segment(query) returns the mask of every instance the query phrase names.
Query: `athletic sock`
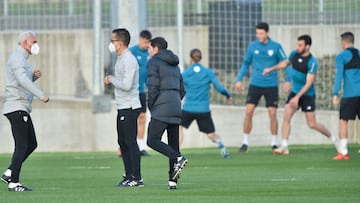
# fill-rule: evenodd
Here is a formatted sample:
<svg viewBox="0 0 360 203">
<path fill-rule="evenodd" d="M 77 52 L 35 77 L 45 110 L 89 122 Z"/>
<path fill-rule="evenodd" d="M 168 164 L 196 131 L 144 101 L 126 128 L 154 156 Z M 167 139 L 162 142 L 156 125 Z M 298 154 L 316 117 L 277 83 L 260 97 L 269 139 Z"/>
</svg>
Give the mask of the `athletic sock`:
<svg viewBox="0 0 360 203">
<path fill-rule="evenodd" d="M 340 151 L 343 155 L 347 155 L 348 154 L 347 143 L 347 139 L 345 138 L 346 139 L 341 139 L 340 142 Z"/>
<path fill-rule="evenodd" d="M 284 139 L 282 141 L 282 145 L 280 145 L 284 148 L 288 148 L 288 140 Z"/>
<path fill-rule="evenodd" d="M 143 139 L 137 139 L 137 143 L 140 151 L 143 151 L 144 149 L 144 144 Z"/>
<path fill-rule="evenodd" d="M 4 173 L 5 176 L 7 176 L 11 177 L 12 171 L 9 169 L 7 169 Z"/>
<path fill-rule="evenodd" d="M 222 141 L 220 136 L 218 134 L 214 134 L 211 138 L 210 136 L 209 138 L 212 142 L 217 144 L 219 149 L 224 148 L 224 145 Z"/>
<path fill-rule="evenodd" d="M 273 135 L 271 136 L 272 138 L 271 144 L 272 146 L 277 145 L 277 135 Z"/>
<path fill-rule="evenodd" d="M 219 149 L 220 147 L 220 149 L 225 147 L 224 146 L 224 145 L 220 139 L 217 143 Z"/>
<path fill-rule="evenodd" d="M 243 144 L 248 145 L 249 145 L 249 140 L 248 142 L 249 138 L 249 134 L 244 134 L 243 137 Z"/>
</svg>

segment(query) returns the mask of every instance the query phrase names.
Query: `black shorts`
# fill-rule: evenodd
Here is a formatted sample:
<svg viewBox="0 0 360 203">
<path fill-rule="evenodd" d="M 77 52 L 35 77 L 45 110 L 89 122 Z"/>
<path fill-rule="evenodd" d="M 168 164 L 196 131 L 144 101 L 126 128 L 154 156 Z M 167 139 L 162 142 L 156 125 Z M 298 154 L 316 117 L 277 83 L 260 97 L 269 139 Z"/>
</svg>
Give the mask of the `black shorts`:
<svg viewBox="0 0 360 203">
<path fill-rule="evenodd" d="M 304 96 L 304 95 L 300 97 L 298 104 L 298 110 L 301 106 L 301 110 L 304 112 L 314 112 L 315 110 L 315 96 Z M 291 92 L 288 97 L 286 103 L 287 105 L 291 99 L 296 95 L 294 92 Z"/>
<path fill-rule="evenodd" d="M 145 113 L 147 110 L 147 93 L 143 92 L 145 93 L 139 93 L 140 102 L 141 104 L 141 108 L 139 110 L 140 113 Z"/>
<path fill-rule="evenodd" d="M 191 124 L 193 120 L 196 120 L 198 127 L 201 132 L 207 133 L 211 133 L 215 132 L 215 129 L 213 121 L 211 117 L 211 112 L 203 113 L 193 113 L 185 111 L 182 111 L 181 122 L 181 126 L 188 128 Z"/>
<path fill-rule="evenodd" d="M 264 95 L 266 103 L 266 107 L 273 107 L 277 108 L 278 106 L 278 101 L 279 97 L 278 92 L 278 87 L 259 87 L 251 85 L 250 86 L 248 92 L 246 103 L 249 104 L 254 104 L 256 107 L 262 95 L 263 97 Z"/>
<path fill-rule="evenodd" d="M 340 104 L 340 119 L 345 120 L 354 120 L 356 119 L 356 115 L 360 120 L 360 97 L 352 97 L 348 98 L 342 98 Z"/>
</svg>

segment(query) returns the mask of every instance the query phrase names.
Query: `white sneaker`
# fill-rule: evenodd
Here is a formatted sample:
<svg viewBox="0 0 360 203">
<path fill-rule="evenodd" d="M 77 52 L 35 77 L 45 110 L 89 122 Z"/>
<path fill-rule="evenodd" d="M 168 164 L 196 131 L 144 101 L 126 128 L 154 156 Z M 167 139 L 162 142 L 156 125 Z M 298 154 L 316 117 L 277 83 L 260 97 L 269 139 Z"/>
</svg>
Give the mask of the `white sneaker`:
<svg viewBox="0 0 360 203">
<path fill-rule="evenodd" d="M 177 189 L 177 183 L 174 181 L 168 181 L 168 187 L 170 190 Z"/>
<path fill-rule="evenodd" d="M 18 183 L 9 183 L 8 191 L 18 192 L 31 191 L 32 191 L 32 189 L 24 186 L 22 184 Z"/>
<path fill-rule="evenodd" d="M 288 147 L 285 147 L 281 146 L 277 149 L 274 149 L 273 152 L 278 155 L 289 155 L 289 151 Z"/>
</svg>

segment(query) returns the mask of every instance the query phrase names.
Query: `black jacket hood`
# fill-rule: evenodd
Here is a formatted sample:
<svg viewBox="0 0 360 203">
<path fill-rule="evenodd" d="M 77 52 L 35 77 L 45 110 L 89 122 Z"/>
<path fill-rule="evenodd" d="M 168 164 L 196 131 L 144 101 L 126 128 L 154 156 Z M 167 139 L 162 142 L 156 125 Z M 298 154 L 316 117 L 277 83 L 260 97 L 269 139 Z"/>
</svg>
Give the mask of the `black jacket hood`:
<svg viewBox="0 0 360 203">
<path fill-rule="evenodd" d="M 159 52 L 154 56 L 157 58 L 158 58 L 163 61 L 172 66 L 177 66 L 179 64 L 179 60 L 178 57 L 171 51 L 166 49 L 164 50 L 159 50 Z"/>
</svg>

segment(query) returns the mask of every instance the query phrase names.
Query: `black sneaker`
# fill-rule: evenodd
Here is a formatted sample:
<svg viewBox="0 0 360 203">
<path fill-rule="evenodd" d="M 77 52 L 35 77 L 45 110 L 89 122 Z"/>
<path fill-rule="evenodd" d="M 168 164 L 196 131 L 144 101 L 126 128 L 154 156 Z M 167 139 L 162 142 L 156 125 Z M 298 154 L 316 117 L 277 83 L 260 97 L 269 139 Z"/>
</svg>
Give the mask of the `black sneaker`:
<svg viewBox="0 0 360 203">
<path fill-rule="evenodd" d="M 1 181 L 2 181 L 7 184 L 11 182 L 11 177 L 10 176 L 6 176 L 4 173 L 1 177 Z"/>
<path fill-rule="evenodd" d="M 177 182 L 172 180 L 169 180 L 168 183 L 168 189 L 171 190 L 177 189 Z"/>
<path fill-rule="evenodd" d="M 121 185 L 121 187 L 143 187 L 144 185 L 143 179 L 139 180 L 128 180 Z"/>
<path fill-rule="evenodd" d="M 248 145 L 244 144 L 240 147 L 239 152 L 246 152 L 248 148 Z"/>
<path fill-rule="evenodd" d="M 20 184 L 21 185 L 17 185 L 17 186 L 12 188 L 8 188 L 8 191 L 18 192 L 31 191 L 32 191 L 32 189 L 24 186 Z"/>
<path fill-rule="evenodd" d="M 116 186 L 121 187 L 125 186 L 128 182 L 130 182 L 129 178 L 128 180 L 125 176 L 123 176 L 123 180 L 119 182 Z"/>
<path fill-rule="evenodd" d="M 272 145 L 272 151 L 275 151 L 273 150 L 278 149 L 278 146 L 276 145 Z"/>
<path fill-rule="evenodd" d="M 174 164 L 174 170 L 171 176 L 171 179 L 175 180 L 178 179 L 179 176 L 181 171 L 183 168 L 187 163 L 188 162 L 186 158 L 185 157 L 181 157 L 180 160 L 176 161 L 178 162 Z"/>
<path fill-rule="evenodd" d="M 140 153 L 141 156 L 152 156 L 145 150 L 141 150 Z"/>
</svg>

